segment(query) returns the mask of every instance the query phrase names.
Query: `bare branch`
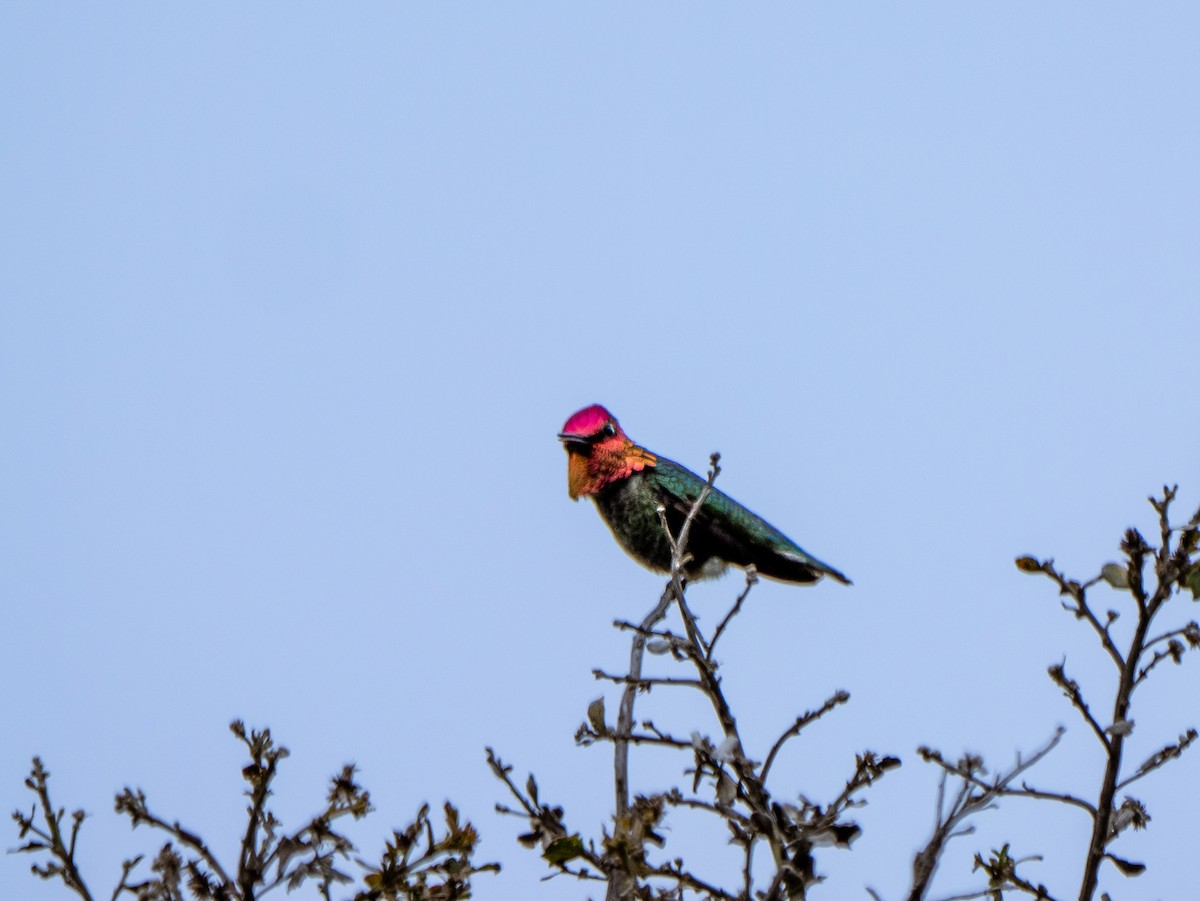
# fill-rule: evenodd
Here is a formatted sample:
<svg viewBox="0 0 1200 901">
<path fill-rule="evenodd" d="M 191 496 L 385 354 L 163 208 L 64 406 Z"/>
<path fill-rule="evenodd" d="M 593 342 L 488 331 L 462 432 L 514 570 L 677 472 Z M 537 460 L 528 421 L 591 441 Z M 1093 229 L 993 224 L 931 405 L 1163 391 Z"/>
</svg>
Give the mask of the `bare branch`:
<svg viewBox="0 0 1200 901">
<path fill-rule="evenodd" d="M 700 681 L 693 679 L 666 677 L 643 677 L 635 681 L 631 677 L 611 674 L 598 669 L 593 669 L 593 676 L 598 680 L 609 681 L 617 684 L 632 685 L 639 690 L 647 691 L 654 686 L 679 686 L 695 688 L 700 687 Z"/>
<path fill-rule="evenodd" d="M 943 771 L 939 786 L 934 829 L 929 842 L 913 859 L 913 881 L 908 901 L 920 901 L 925 898 L 945 848 L 951 840 L 968 832 L 970 828 L 962 826 L 971 817 L 995 807 L 997 798 L 1007 796 L 1037 798 L 1062 801 L 1082 808 L 1094 816 L 1090 806 L 1078 799 L 1034 791 L 1025 786 L 1013 788 L 1011 784 L 1036 765 L 1060 743 L 1065 730 L 1059 727 L 1047 743 L 1024 759 L 1018 754 L 1014 767 L 1005 773 L 999 773 L 990 781 L 981 778 L 985 772 L 982 757 L 965 755 L 953 764 L 946 761 L 940 752 L 926 747 L 919 748 L 918 753 L 924 760 L 937 766 Z M 1008 857 L 1007 846 L 993 860 L 995 872 L 1001 874 L 1007 886 L 1024 892 L 1031 886 L 1016 875 L 1015 868 L 1018 862 Z M 949 807 L 945 806 L 945 785 L 948 778 L 959 779 L 959 786 Z M 977 856 L 977 866 L 987 866 Z"/>
<path fill-rule="evenodd" d="M 1149 774 L 1171 760 L 1179 758 L 1197 739 L 1197 729 L 1191 728 L 1182 735 L 1176 743 L 1166 745 L 1141 764 L 1133 774 L 1117 784 L 1116 790 L 1120 790 Z"/>
<path fill-rule="evenodd" d="M 745 587 L 736 599 L 734 604 L 718 625 L 709 644 L 707 655 L 710 662 L 718 641 L 725 631 L 732 619 L 739 613 L 751 590 L 758 581 L 757 569 L 751 564 L 745 571 Z"/>
<path fill-rule="evenodd" d="M 1067 578 L 1055 568 L 1053 559 L 1039 561 L 1031 557 L 1018 558 L 1018 567 L 1024 571 L 1034 573 L 1041 572 L 1053 580 L 1059 587 L 1059 594 L 1068 596 L 1073 603 L 1064 603 L 1063 607 L 1080 619 L 1086 620 L 1099 637 L 1104 648 L 1117 668 L 1121 669 L 1125 662 L 1109 632 L 1110 619 L 1109 624 L 1102 624 L 1088 605 L 1086 597 L 1087 588 L 1099 582 L 1099 576 L 1084 584 Z"/>
<path fill-rule="evenodd" d="M 1092 714 L 1090 708 L 1084 699 L 1079 684 L 1065 673 L 1065 665 L 1061 663 L 1050 666 L 1047 671 L 1051 680 L 1060 687 L 1065 695 L 1089 725 L 1107 752 L 1110 746 L 1110 739 L 1108 734 Z"/>
<path fill-rule="evenodd" d="M 49 852 L 53 861 L 44 865 L 33 864 L 32 872 L 44 879 L 61 878 L 65 886 L 86 901 L 92 901 L 92 896 L 77 867 L 74 857 L 77 834 L 86 816 L 81 809 L 72 813 L 72 824 L 68 844 L 64 844 L 61 826 L 66 809 L 55 810 L 51 802 L 48 789 L 49 772 L 45 769 L 40 758 L 35 756 L 32 761 L 31 771 L 24 784 L 36 797 L 34 810 L 27 816 L 19 811 L 12 815 L 18 825 L 20 838 L 24 839 L 27 835 L 33 834 L 39 841 L 28 842 L 14 851 L 21 853 Z M 39 807 L 45 827 L 37 826 L 36 817 Z"/>
<path fill-rule="evenodd" d="M 673 592 L 670 584 L 664 591 L 659 601 L 636 630 L 631 649 L 628 683 L 623 691 L 618 713 L 617 734 L 614 751 L 614 784 L 617 818 L 624 816 L 629 808 L 628 742 L 621 739 L 630 733 L 633 721 L 634 701 L 640 679 L 647 635 L 652 627 L 664 617 L 673 600 Z"/>
<path fill-rule="evenodd" d="M 849 692 L 838 691 L 824 702 L 821 707 L 803 714 L 797 718 L 789 729 L 782 733 L 771 748 L 762 767 L 760 778 L 765 784 L 772 765 L 778 753 L 787 740 L 798 735 L 806 726 L 820 718 L 838 706 L 847 703 L 850 698 Z"/>
</svg>

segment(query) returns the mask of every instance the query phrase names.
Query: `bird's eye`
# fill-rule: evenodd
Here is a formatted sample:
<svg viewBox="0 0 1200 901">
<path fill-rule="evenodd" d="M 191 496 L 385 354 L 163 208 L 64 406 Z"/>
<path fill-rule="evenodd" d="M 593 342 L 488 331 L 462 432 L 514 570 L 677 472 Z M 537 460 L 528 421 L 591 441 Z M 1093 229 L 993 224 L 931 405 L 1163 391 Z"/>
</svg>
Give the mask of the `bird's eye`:
<svg viewBox="0 0 1200 901">
<path fill-rule="evenodd" d="M 613 437 L 616 433 L 616 428 L 612 422 L 606 422 L 601 431 L 602 435 L 606 437 Z"/>
</svg>

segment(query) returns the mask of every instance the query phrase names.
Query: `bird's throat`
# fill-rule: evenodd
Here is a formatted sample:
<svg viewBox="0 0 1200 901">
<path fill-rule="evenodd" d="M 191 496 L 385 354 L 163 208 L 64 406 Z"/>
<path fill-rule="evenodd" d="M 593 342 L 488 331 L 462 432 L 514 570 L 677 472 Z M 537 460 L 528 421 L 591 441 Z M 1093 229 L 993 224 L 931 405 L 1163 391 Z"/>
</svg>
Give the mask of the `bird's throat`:
<svg viewBox="0 0 1200 901">
<path fill-rule="evenodd" d="M 568 491 L 570 499 L 577 500 L 581 496 L 592 493 L 595 489 L 589 490 L 590 478 L 588 458 L 582 454 L 574 453 L 568 453 Z"/>
<path fill-rule="evenodd" d="M 573 500 L 596 493 L 609 484 L 625 478 L 648 467 L 653 468 L 657 462 L 655 455 L 630 442 L 623 447 L 610 450 L 601 446 L 593 447 L 591 454 L 572 452 L 568 453 L 568 493 Z"/>
</svg>

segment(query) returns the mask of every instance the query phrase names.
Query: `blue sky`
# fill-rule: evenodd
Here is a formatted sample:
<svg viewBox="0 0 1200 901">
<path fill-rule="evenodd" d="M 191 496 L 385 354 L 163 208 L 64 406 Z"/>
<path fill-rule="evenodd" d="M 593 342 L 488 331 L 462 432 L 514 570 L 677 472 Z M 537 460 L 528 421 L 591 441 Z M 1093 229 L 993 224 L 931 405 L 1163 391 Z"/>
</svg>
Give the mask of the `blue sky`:
<svg viewBox="0 0 1200 901">
<path fill-rule="evenodd" d="M 932 822 L 934 774 L 915 758 L 921 742 L 1006 765 L 1066 723 L 1068 736 L 1036 781 L 1094 796 L 1100 763 L 1044 667 L 1064 659 L 1099 699 L 1106 664 L 1047 584 L 1020 576 L 1011 558 L 1029 551 L 1086 578 L 1111 558 L 1126 526 L 1153 527 L 1145 497 L 1165 482 L 1181 482 L 1181 516 L 1200 502 L 1200 419 L 1194 415 L 1200 276 L 1200 129 L 1195 5 L 1045 4 L 480 5 L 8 5 L 0 11 L 0 261 L 0 468 L 0 594 L 9 627 L 0 751 L 0 800 L 15 809 L 30 755 L 44 755 L 58 801 L 90 810 L 80 857 L 95 891 L 108 892 L 123 857 L 158 846 L 110 812 L 113 792 L 137 783 L 161 812 L 235 845 L 241 754 L 224 727 L 235 716 L 270 727 L 294 751 L 279 787 L 284 822 L 312 811 L 330 774 L 354 759 L 379 809 L 359 835 L 367 855 L 424 800 L 454 799 L 478 824 L 505 873 L 478 885 L 480 898 L 584 898 L 583 887 L 551 881 L 491 806 L 503 796 L 482 762 L 486 743 L 541 782 L 581 829 L 595 833 L 611 802 L 608 749 L 575 749 L 570 739 L 597 687 L 591 667 L 619 667 L 628 646 L 609 624 L 653 607 L 662 581 L 625 559 L 589 506 L 569 503 L 557 430 L 574 409 L 601 401 L 640 443 L 696 469 L 723 453 L 722 487 L 856 580 L 854 587 L 760 585 L 726 646 L 727 684 L 746 731 L 764 750 L 795 714 L 845 687 L 853 702 L 797 743 L 774 776 L 816 796 L 838 784 L 862 747 L 901 755 L 906 765 L 872 792 L 855 852 L 821 857 L 831 897 L 858 897 L 864 884 L 897 898 Z M 1132 883 L 1106 872 L 1102 885 L 1121 897 L 1172 898 L 1189 883 L 1200 767 L 1186 759 L 1138 788 L 1155 820 L 1121 847 L 1151 869 Z M 942 871 L 941 895 L 972 886 L 970 854 L 1012 839 L 1048 857 L 1033 873 L 1065 895 L 1074 892 L 1083 825 L 1068 811 L 1011 806 L 984 819 Z M 1130 757 L 1139 759 L 1200 720 L 1194 666 L 1162 671 L 1140 696 Z M 0 897 L 62 897 L 27 876 L 28 858 L 0 856 Z M 717 728 L 688 703 L 654 694 L 645 712 L 682 730 Z M 738 589 L 733 579 L 695 589 L 698 611 L 715 618 Z M 674 779 L 682 762 L 649 758 L 634 779 Z M 671 840 L 709 847 L 681 820 Z"/>
</svg>

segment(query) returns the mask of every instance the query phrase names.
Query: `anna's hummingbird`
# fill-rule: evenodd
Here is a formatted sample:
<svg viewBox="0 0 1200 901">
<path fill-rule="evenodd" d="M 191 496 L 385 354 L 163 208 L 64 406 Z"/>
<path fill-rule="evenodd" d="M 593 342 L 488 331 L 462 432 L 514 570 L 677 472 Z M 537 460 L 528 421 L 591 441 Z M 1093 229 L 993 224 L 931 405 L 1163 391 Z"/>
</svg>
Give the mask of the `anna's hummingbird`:
<svg viewBox="0 0 1200 901">
<path fill-rule="evenodd" d="M 672 535 L 678 536 L 686 517 L 706 482 L 687 468 L 634 444 L 606 408 L 594 404 L 570 416 L 559 436 L 568 455 L 568 494 L 573 500 L 589 495 L 621 546 L 640 563 L 658 572 L 670 571 L 671 547 L 657 510 L 663 508 Z M 692 558 L 685 571 L 692 580 L 720 574 L 729 564 L 745 567 L 753 564 L 759 574 L 786 582 L 809 583 L 828 575 L 845 584 L 851 583 L 842 573 L 808 554 L 780 531 L 714 487 L 695 517 L 685 550 Z"/>
</svg>

